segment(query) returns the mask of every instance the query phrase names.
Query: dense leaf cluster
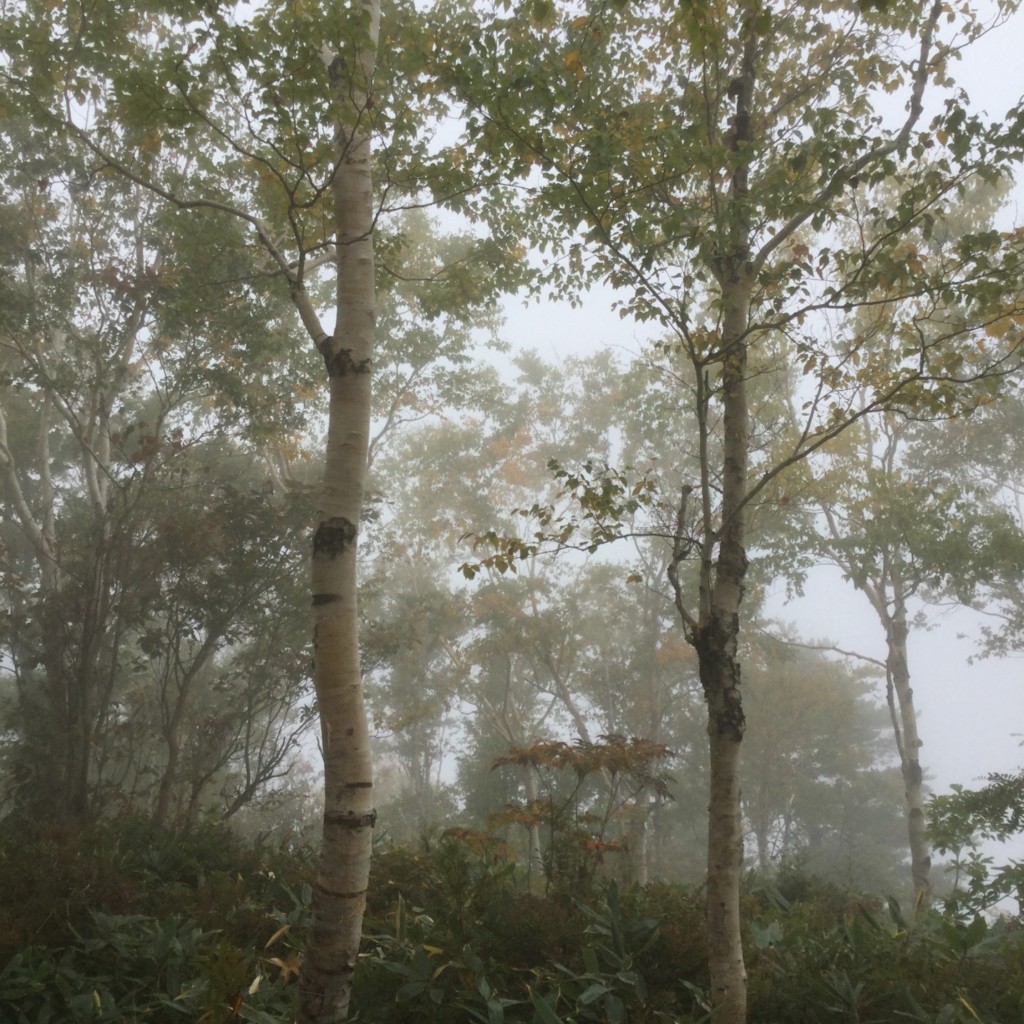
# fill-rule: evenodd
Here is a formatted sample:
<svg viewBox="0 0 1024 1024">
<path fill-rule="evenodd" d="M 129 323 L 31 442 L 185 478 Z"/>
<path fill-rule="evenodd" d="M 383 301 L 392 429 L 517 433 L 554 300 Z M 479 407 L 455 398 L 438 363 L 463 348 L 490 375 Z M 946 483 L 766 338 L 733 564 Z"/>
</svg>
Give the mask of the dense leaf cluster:
<svg viewBox="0 0 1024 1024">
<path fill-rule="evenodd" d="M 6 1021 L 24 1023 L 202 1019 L 278 1024 L 293 1012 L 295 970 L 308 908 L 309 854 L 242 845 L 225 827 L 162 834 L 141 820 L 121 820 L 77 836 L 50 830 L 5 832 L 0 841 L 5 870 L 0 887 L 0 1008 Z M 454 833 L 412 848 L 379 848 L 371 886 L 364 970 L 357 983 L 354 1008 L 378 1021 L 543 1024 L 557 1021 L 697 1022 L 705 1017 L 707 983 L 700 892 L 662 884 L 624 889 L 604 883 L 537 895 L 515 868 L 480 851 L 465 837 Z M 751 1020 L 776 1024 L 815 1024 L 838 1013 L 880 1019 L 1011 1024 L 1020 1018 L 1021 933 L 1009 923 L 921 914 L 909 925 L 897 904 L 825 884 L 792 865 L 771 881 L 751 875 L 742 902 L 751 954 Z"/>
</svg>

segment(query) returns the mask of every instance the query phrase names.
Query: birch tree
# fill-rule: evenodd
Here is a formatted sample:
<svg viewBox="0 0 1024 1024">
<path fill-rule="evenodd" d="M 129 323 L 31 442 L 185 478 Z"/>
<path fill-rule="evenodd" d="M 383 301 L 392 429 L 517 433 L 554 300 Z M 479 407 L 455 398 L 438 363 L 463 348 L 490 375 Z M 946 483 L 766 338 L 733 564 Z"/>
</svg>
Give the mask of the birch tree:
<svg viewBox="0 0 1024 1024">
<path fill-rule="evenodd" d="M 1022 538 L 1000 494 L 1001 487 L 979 476 L 975 466 L 961 462 L 958 436 L 971 428 L 965 424 L 918 423 L 892 413 L 863 424 L 817 458 L 807 472 L 815 478 L 799 489 L 801 503 L 820 510 L 819 532 L 804 531 L 797 542 L 808 556 L 834 563 L 868 601 L 883 632 L 885 650 L 886 697 L 904 783 L 908 842 L 915 899 L 927 903 L 931 889 L 931 850 L 927 832 L 924 745 L 912 677 L 911 636 L 927 627 L 927 607 L 950 603 L 985 608 L 1007 580 L 1017 577 L 1022 560 Z M 991 417 L 984 409 L 974 414 L 986 422 Z"/>
<path fill-rule="evenodd" d="M 423 81 L 426 54 L 415 9 L 398 1 L 382 12 L 379 1 L 192 8 L 171 4 L 52 8 L 28 0 L 14 9 L 3 30 L 7 53 L 5 98 L 51 130 L 66 133 L 80 144 L 95 173 L 119 175 L 163 201 L 167 209 L 228 233 L 251 281 L 274 284 L 290 299 L 309 347 L 320 358 L 328 403 L 325 455 L 312 548 L 314 671 L 325 765 L 324 834 L 310 940 L 300 984 L 301 1017 L 321 1023 L 345 1019 L 358 945 L 375 814 L 358 651 L 356 553 L 369 453 L 376 277 L 375 240 L 381 220 L 408 207 L 444 201 L 465 210 L 475 183 L 457 169 L 434 136 L 445 104 L 432 102 Z M 456 293 L 466 310 L 487 302 L 501 271 L 512 269 L 520 255 L 502 241 L 468 239 L 454 251 L 420 261 L 416 275 L 435 298 L 434 319 Z M 236 381 L 258 373 L 240 344 L 235 364 Z M 387 265 L 403 247 L 398 235 L 383 248 Z M 272 435 L 265 440 L 273 464 L 280 466 Z M 401 266 L 385 265 L 399 280 Z"/>
<path fill-rule="evenodd" d="M 380 3 L 369 2 L 311 10 L 286 5 L 239 12 L 210 8 L 190 14 L 173 7 L 140 11 L 114 3 L 100 13 L 73 6 L 61 13 L 26 4 L 11 32 L 16 49 L 9 66 L 20 71 L 27 99 L 81 142 L 97 169 L 116 172 L 184 213 L 236 225 L 263 259 L 254 272 L 281 280 L 322 363 L 330 395 L 325 460 L 312 548 L 314 667 L 325 767 L 324 829 L 310 940 L 300 982 L 300 1016 L 321 1024 L 345 1019 L 359 942 L 374 820 L 370 756 L 359 671 L 356 600 L 356 548 L 369 436 L 374 307 L 374 228 L 377 211 L 372 182 L 373 77 L 380 27 Z M 333 271 L 334 324 L 322 321 L 314 297 L 320 269 Z M 67 115 L 48 109 L 47 71 L 62 93 Z M 33 49 L 37 20 L 49 28 L 48 54 Z M 159 168 L 152 157 L 161 150 L 171 154 L 169 169 Z"/>
<path fill-rule="evenodd" d="M 622 314 L 662 324 L 688 372 L 678 400 L 688 407 L 700 460 L 679 486 L 671 579 L 682 629 L 697 654 L 708 715 L 710 782 L 706 909 L 715 1024 L 741 1024 L 746 1018 L 746 978 L 740 933 L 739 890 L 743 864 L 740 757 L 745 729 L 739 643 L 751 545 L 747 522 L 752 505 L 780 475 L 865 415 L 903 403 L 926 403 L 935 412 L 957 410 L 959 383 L 1007 368 L 1003 355 L 992 359 L 973 340 L 977 326 L 1017 308 L 1014 278 L 1020 265 L 1017 236 L 996 237 L 987 248 L 966 245 L 929 260 L 907 241 L 962 189 L 975 169 L 996 176 L 1018 143 L 1000 127 L 989 130 L 949 85 L 949 67 L 960 46 L 983 30 L 973 15 L 936 3 L 854 4 L 629 4 L 566 6 L 535 0 L 527 5 L 503 4 L 481 29 L 472 13 L 442 7 L 447 26 L 470 46 L 444 65 L 448 81 L 469 111 L 465 150 L 521 176 L 528 196 L 523 212 L 542 246 L 557 250 L 548 280 L 558 290 L 599 277 L 625 290 Z M 749 381 L 778 367 L 780 335 L 806 376 L 801 425 L 785 449 L 752 461 L 752 439 L 760 428 Z M 881 358 L 870 355 L 850 316 L 878 285 L 889 295 L 926 295 L 925 310 L 892 326 L 902 346 Z M 965 315 L 950 323 L 943 316 L 939 296 L 955 291 Z M 939 90 L 947 105 L 929 122 L 923 113 L 930 88 Z M 864 228 L 851 245 L 841 242 L 836 229 L 845 221 Z M 849 395 L 866 385 L 869 402 L 853 408 Z M 691 590 L 684 569 L 692 559 L 697 583 Z M 921 318 L 941 324 L 934 333 L 920 331 Z M 880 189 L 895 178 L 902 183 L 895 196 Z M 938 148 L 939 158 L 924 165 L 924 152 Z"/>
<path fill-rule="evenodd" d="M 966 416 L 928 422 L 926 407 L 911 418 L 898 409 L 867 420 L 819 452 L 802 469 L 807 485 L 794 485 L 803 503 L 818 511 L 817 521 L 791 538 L 800 552 L 790 549 L 794 567 L 802 560 L 820 558 L 833 562 L 867 599 L 881 627 L 885 643 L 886 697 L 904 782 L 908 841 L 915 900 L 927 904 L 931 890 L 931 854 L 927 831 L 922 739 L 911 673 L 910 637 L 925 624 L 926 605 L 951 602 L 980 608 L 994 603 L 999 582 L 1013 577 L 1020 562 L 1020 537 L 1008 512 L 1009 465 L 992 475 L 993 464 L 977 451 L 972 459 L 964 449 L 965 438 L 977 432 L 979 422 L 991 421 L 997 409 L 1007 409 L 1008 395 L 995 395 L 991 378 L 960 384 Z M 967 184 L 961 204 L 929 222 L 930 231 L 907 239 L 917 251 L 936 261 L 964 242 L 982 250 L 999 236 L 992 228 L 1004 195 L 980 181 Z M 891 352 L 902 342 L 891 334 L 900 317 L 882 292 L 877 302 L 861 311 L 857 328 L 860 336 L 883 352 Z M 955 322 L 961 315 L 951 294 L 930 301 L 928 319 L 918 317 L 918 297 L 908 300 L 909 313 L 924 344 L 939 324 Z M 973 343 L 991 350 L 995 362 L 1008 351 L 1005 339 L 1014 317 L 1000 318 L 995 307 L 992 322 L 980 324 Z M 1015 334 L 1010 334 L 1009 349 L 1018 343 Z"/>
</svg>

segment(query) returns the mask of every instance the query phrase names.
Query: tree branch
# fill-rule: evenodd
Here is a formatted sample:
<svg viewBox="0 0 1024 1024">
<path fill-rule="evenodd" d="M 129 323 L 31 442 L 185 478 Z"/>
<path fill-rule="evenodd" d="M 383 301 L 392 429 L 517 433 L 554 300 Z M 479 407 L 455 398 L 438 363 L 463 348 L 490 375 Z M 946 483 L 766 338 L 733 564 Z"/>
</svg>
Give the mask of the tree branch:
<svg viewBox="0 0 1024 1024">
<path fill-rule="evenodd" d="M 762 269 L 770 255 L 790 237 L 819 210 L 839 193 L 851 179 L 859 176 L 865 169 L 906 146 L 912 131 L 923 111 L 923 95 L 928 80 L 930 59 L 934 33 L 944 5 L 939 0 L 935 1 L 921 30 L 921 42 L 915 70 L 908 115 L 897 136 L 889 141 L 877 146 L 834 173 L 828 183 L 809 201 L 804 210 L 790 218 L 761 249 L 753 261 L 755 275 Z"/>
<path fill-rule="evenodd" d="M 129 180 L 166 200 L 177 208 L 185 210 L 208 209 L 223 213 L 249 224 L 254 228 L 261 243 L 290 282 L 294 282 L 295 276 L 287 259 L 270 237 L 267 228 L 260 218 L 241 209 L 219 201 L 207 198 L 186 199 L 137 173 L 94 141 L 87 132 L 71 121 L 67 121 L 67 127 L 87 148 Z"/>
</svg>

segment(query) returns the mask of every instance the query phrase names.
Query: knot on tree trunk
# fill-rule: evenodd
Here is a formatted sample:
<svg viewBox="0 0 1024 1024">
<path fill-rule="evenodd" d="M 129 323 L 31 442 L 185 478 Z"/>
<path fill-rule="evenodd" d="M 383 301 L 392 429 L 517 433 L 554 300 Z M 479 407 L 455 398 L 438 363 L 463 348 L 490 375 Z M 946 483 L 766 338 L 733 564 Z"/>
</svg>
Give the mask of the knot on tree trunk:
<svg viewBox="0 0 1024 1024">
<path fill-rule="evenodd" d="M 358 361 L 354 360 L 351 349 L 344 348 L 334 349 L 332 339 L 328 337 L 322 340 L 318 347 L 323 358 L 329 377 L 334 378 L 363 373 L 370 373 L 372 369 L 372 359 L 366 358 Z"/>
<path fill-rule="evenodd" d="M 325 520 L 318 525 L 313 536 L 313 551 L 314 557 L 320 556 L 332 559 L 344 553 L 348 547 L 354 544 L 357 534 L 357 528 L 355 524 L 343 517 L 332 517 Z"/>
<path fill-rule="evenodd" d="M 375 827 L 377 819 L 377 811 L 374 809 L 367 813 L 359 815 L 351 813 L 331 814 L 325 813 L 323 819 L 325 828 L 334 827 L 349 830 Z"/>
<path fill-rule="evenodd" d="M 742 698 L 738 683 L 738 667 L 735 685 L 725 686 L 721 692 L 721 699 L 714 704 L 715 711 L 713 719 L 718 731 L 728 736 L 737 743 L 742 741 L 745 731 L 745 716 L 742 705 Z"/>
</svg>

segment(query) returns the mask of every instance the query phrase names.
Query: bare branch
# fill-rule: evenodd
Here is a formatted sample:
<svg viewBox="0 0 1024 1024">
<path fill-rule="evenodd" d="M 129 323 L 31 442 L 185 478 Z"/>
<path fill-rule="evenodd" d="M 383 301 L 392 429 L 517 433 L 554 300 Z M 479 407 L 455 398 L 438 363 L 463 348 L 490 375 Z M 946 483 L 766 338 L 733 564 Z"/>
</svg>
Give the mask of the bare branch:
<svg viewBox="0 0 1024 1024">
<path fill-rule="evenodd" d="M 755 631 L 768 638 L 774 642 L 785 646 L 808 650 L 837 654 L 849 658 L 865 662 L 885 671 L 886 667 L 885 661 L 831 644 L 816 644 L 787 638 L 762 627 L 755 627 Z"/>
</svg>

